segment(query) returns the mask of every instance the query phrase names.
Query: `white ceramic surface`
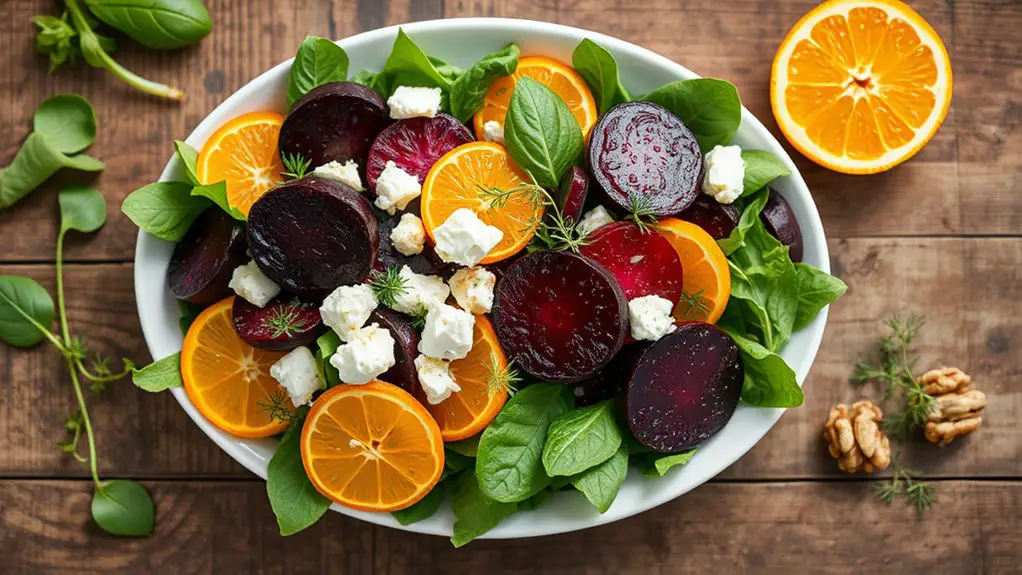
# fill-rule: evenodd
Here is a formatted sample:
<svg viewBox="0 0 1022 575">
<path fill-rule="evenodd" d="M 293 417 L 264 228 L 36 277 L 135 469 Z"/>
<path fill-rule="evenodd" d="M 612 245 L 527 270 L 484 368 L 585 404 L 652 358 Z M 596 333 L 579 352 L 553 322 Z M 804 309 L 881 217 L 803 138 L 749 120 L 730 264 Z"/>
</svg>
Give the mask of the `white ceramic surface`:
<svg viewBox="0 0 1022 575">
<path fill-rule="evenodd" d="M 561 533 L 609 523 L 648 510 L 684 494 L 721 472 L 755 445 L 775 423 L 785 410 L 740 406 L 726 427 L 703 445 L 689 464 L 659 479 L 646 479 L 632 469 L 613 506 L 602 516 L 578 493 L 559 493 L 537 511 L 513 515 L 483 537 L 490 538 L 515 538 Z M 516 41 L 524 55 L 547 55 L 569 63 L 573 49 L 586 36 L 610 50 L 617 58 L 623 82 L 632 94 L 644 94 L 670 81 L 697 77 L 692 71 L 650 51 L 615 38 L 570 27 L 532 21 L 505 19 L 457 19 L 407 24 L 403 29 L 429 54 L 465 68 L 484 55 Z M 159 359 L 179 351 L 183 340 L 178 327 L 178 308 L 164 281 L 173 245 L 142 232 L 138 236 L 135 261 L 136 298 L 144 335 L 153 359 Z M 795 210 L 805 241 L 804 261 L 829 272 L 829 256 L 821 221 L 807 186 L 786 152 L 758 120 L 743 108 L 742 124 L 733 142 L 745 147 L 767 150 L 784 159 L 793 174 L 774 183 Z M 287 78 L 290 64 L 289 60 L 270 69 L 233 94 L 204 119 L 185 141 L 198 149 L 219 125 L 242 113 L 260 110 L 285 110 Z M 268 464 L 276 444 L 274 440 L 250 440 L 235 438 L 212 426 L 192 405 L 182 388 L 172 392 L 185 411 L 213 441 L 248 469 L 265 480 Z M 398 27 L 371 31 L 338 41 L 350 56 L 351 74 L 365 68 L 379 69 L 388 55 Z M 827 317 L 826 308 L 807 328 L 796 334 L 781 354 L 803 383 L 817 352 Z M 422 533 L 450 535 L 453 517 L 448 505 L 430 519 L 403 528 L 391 515 L 357 511 L 334 505 L 333 510 L 373 523 Z M 176 158 L 170 161 L 159 179 L 185 179 Z"/>
</svg>

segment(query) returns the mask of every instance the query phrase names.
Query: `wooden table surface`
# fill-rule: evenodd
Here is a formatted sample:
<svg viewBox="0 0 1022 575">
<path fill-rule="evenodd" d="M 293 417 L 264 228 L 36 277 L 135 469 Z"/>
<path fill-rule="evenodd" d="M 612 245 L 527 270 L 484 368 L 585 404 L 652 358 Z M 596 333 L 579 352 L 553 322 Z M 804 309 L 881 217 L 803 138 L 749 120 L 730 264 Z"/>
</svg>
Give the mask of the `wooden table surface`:
<svg viewBox="0 0 1022 575">
<path fill-rule="evenodd" d="M 0 345 L 0 573 L 95 572 L 142 573 L 535 573 L 647 575 L 744 571 L 1004 573 L 1022 570 L 1022 250 L 1022 3 L 1014 0 L 921 0 L 912 3 L 947 42 L 955 74 L 952 108 L 940 132 L 913 160 L 883 175 L 857 178 L 828 172 L 793 154 L 813 192 L 829 236 L 833 268 L 850 290 L 832 309 L 824 342 L 806 386 L 806 405 L 788 413 L 759 445 L 709 484 L 669 504 L 628 520 L 578 533 L 530 540 L 476 542 L 456 552 L 445 539 L 380 528 L 332 513 L 311 530 L 280 539 L 261 481 L 221 452 L 187 417 L 170 395 L 149 395 L 124 382 L 92 402 L 104 475 L 144 479 L 159 511 L 155 536 L 127 541 L 104 535 L 89 519 L 88 471 L 54 448 L 73 402 L 62 366 L 46 345 L 25 353 Z M 5 0 L 0 7 L 0 39 L 4 61 L 0 74 L 0 164 L 7 163 L 30 128 L 31 112 L 48 95 L 72 90 L 88 97 L 96 108 L 100 131 L 91 152 L 109 165 L 96 184 L 108 198 L 108 224 L 98 235 L 69 244 L 67 274 L 70 321 L 103 353 L 148 361 L 133 298 L 132 266 L 136 229 L 117 209 L 126 193 L 157 178 L 171 152 L 171 138 L 182 138 L 225 97 L 267 68 L 291 56 L 306 33 L 338 38 L 395 23 L 447 17 L 506 16 L 565 23 L 617 36 L 670 57 L 699 73 L 728 79 L 738 86 L 745 105 L 778 135 L 767 94 L 771 58 L 788 28 L 816 3 L 812 0 L 208 0 L 214 31 L 198 46 L 161 54 L 127 45 L 116 55 L 127 67 L 184 89 L 189 97 L 182 106 L 141 96 L 99 70 L 63 71 L 49 78 L 44 58 L 33 53 L 31 15 L 58 10 L 51 0 Z M 905 459 L 927 472 L 937 491 L 937 504 L 922 520 L 902 502 L 887 507 L 874 500 L 871 477 L 840 475 L 821 442 L 821 430 L 829 405 L 861 396 L 846 383 L 852 364 L 882 332 L 882 321 L 895 312 L 922 312 L 930 319 L 919 340 L 922 369 L 949 363 L 968 371 L 990 399 L 981 431 L 942 450 L 921 442 L 905 448 Z M 0 273 L 28 274 L 52 288 L 58 179 L 0 216 Z"/>
</svg>

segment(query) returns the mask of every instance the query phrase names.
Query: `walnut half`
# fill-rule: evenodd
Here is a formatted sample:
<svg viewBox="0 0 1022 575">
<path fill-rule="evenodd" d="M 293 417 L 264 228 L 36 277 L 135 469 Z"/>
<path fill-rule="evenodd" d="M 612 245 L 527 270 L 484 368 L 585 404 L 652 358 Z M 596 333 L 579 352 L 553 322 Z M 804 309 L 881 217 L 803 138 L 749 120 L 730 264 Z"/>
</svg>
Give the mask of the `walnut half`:
<svg viewBox="0 0 1022 575">
<path fill-rule="evenodd" d="M 957 368 L 942 367 L 923 374 L 916 382 L 924 392 L 934 397 L 935 401 L 928 414 L 924 430 L 925 436 L 930 442 L 943 446 L 958 438 L 978 429 L 982 421 L 980 413 L 986 404 L 986 397 L 983 392 L 971 389 L 972 378 Z"/>
<path fill-rule="evenodd" d="M 852 405 L 850 409 L 844 404 L 838 404 L 831 409 L 825 426 L 824 437 L 827 441 L 829 453 L 837 460 L 839 469 L 848 473 L 855 473 L 860 470 L 870 473 L 886 469 L 890 463 L 891 453 L 889 441 L 880 428 L 883 417 L 882 411 L 870 401 L 862 400 Z"/>
</svg>

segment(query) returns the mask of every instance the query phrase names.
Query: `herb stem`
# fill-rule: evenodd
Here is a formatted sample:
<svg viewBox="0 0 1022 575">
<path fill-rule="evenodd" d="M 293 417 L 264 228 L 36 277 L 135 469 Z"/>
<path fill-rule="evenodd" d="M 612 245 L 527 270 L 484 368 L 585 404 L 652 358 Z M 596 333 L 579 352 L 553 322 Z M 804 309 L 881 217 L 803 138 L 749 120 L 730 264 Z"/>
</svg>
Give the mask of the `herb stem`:
<svg viewBox="0 0 1022 575">
<path fill-rule="evenodd" d="M 98 383 L 110 383 L 121 379 L 131 374 L 133 370 L 131 368 L 127 368 L 119 373 L 102 376 L 93 373 L 87 369 L 80 359 L 76 359 L 75 364 L 79 373 L 91 382 Z"/>
</svg>

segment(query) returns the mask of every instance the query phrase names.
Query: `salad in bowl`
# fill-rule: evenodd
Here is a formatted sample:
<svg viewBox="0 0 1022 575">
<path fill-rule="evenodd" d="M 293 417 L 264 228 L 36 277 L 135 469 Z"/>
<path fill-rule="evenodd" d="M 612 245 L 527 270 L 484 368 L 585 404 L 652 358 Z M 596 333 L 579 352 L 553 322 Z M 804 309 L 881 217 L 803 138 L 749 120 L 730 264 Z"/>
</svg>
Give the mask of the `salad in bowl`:
<svg viewBox="0 0 1022 575">
<path fill-rule="evenodd" d="M 140 315 L 155 363 L 135 375 L 136 385 L 151 391 L 170 389 L 198 424 L 234 457 L 263 477 L 283 535 L 315 523 L 330 506 L 370 521 L 452 536 L 455 546 L 485 534 L 512 537 L 572 530 L 624 517 L 668 500 L 714 475 L 752 446 L 786 408 L 802 404 L 801 384 L 820 340 L 826 306 L 843 293 L 845 285 L 827 273 L 826 246 L 813 204 L 783 151 L 742 107 L 734 85 L 670 69 L 674 79 L 642 92 L 627 64 L 667 65 L 641 49 L 601 35 L 539 23 L 467 20 L 379 30 L 337 43 L 309 36 L 294 58 L 231 97 L 184 142 L 175 142 L 177 156 L 161 179 L 128 195 L 121 209 L 141 228 L 136 273 Z M 458 31 L 495 48 L 472 61 L 448 60 L 429 46 Z"/>
</svg>

